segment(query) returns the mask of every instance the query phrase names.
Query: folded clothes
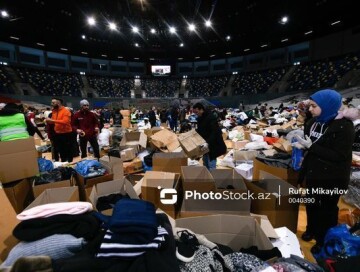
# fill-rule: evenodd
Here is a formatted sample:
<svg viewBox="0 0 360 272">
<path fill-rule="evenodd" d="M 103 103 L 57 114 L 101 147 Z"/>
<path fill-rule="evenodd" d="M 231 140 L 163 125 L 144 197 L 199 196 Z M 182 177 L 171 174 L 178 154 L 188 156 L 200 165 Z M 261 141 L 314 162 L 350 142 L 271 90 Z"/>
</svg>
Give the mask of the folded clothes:
<svg viewBox="0 0 360 272">
<path fill-rule="evenodd" d="M 24 211 L 17 215 L 17 219 L 22 220 L 27 220 L 37 218 L 42 218 L 49 217 L 54 215 L 63 214 L 67 214 L 71 215 L 82 214 L 93 210 L 92 204 L 88 202 L 62 202 L 58 203 L 53 203 L 42 205 L 40 205 Z"/>
</svg>

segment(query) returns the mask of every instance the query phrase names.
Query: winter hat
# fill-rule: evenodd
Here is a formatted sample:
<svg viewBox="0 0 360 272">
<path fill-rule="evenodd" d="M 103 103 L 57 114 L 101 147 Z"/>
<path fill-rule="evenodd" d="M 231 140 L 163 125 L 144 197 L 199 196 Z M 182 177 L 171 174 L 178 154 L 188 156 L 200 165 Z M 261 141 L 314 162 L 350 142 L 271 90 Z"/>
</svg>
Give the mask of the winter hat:
<svg viewBox="0 0 360 272">
<path fill-rule="evenodd" d="M 320 116 L 316 117 L 316 121 L 321 123 L 325 123 L 333 119 L 337 116 L 339 110 L 342 105 L 342 98 L 340 94 L 336 91 L 331 89 L 325 89 L 317 92 L 310 96 L 310 99 L 314 101 L 321 108 L 321 112 Z"/>
<path fill-rule="evenodd" d="M 80 106 L 89 105 L 89 102 L 85 99 L 84 99 L 80 101 Z"/>
</svg>

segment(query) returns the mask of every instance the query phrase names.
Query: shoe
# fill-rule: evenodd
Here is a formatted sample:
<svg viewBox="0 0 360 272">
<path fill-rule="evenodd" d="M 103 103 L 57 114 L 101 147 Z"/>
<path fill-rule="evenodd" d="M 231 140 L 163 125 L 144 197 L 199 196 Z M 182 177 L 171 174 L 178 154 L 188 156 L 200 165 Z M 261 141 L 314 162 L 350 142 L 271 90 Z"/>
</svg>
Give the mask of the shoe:
<svg viewBox="0 0 360 272">
<path fill-rule="evenodd" d="M 322 245 L 321 245 L 317 243 L 317 244 L 314 245 L 311 249 L 312 250 L 310 250 L 313 255 L 316 255 L 320 253 L 322 248 Z"/>
<path fill-rule="evenodd" d="M 179 239 L 176 243 L 176 257 L 181 261 L 186 262 L 190 262 L 194 259 L 195 253 L 199 245 L 199 243 L 195 235 L 194 235 L 190 233 L 186 230 L 182 231 L 177 232 Z"/>
<path fill-rule="evenodd" d="M 313 238 L 314 240 L 314 236 L 311 232 L 305 231 L 302 235 L 301 237 L 303 241 L 307 241 L 308 242 L 312 240 Z"/>
</svg>

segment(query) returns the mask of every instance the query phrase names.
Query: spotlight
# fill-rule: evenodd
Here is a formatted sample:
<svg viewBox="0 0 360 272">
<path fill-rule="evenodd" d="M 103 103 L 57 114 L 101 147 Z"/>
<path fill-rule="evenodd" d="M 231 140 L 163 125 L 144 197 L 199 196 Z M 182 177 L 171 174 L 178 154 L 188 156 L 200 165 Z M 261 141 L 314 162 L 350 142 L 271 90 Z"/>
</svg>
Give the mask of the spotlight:
<svg viewBox="0 0 360 272">
<path fill-rule="evenodd" d="M 210 20 L 206 20 L 208 21 L 205 21 L 205 26 L 207 27 L 211 27 L 212 24 Z"/>
<path fill-rule="evenodd" d="M 109 22 L 108 27 L 109 25 L 110 30 L 116 30 L 117 28 L 116 24 L 112 22 Z"/>
<path fill-rule="evenodd" d="M 156 32 L 156 31 L 153 27 L 150 32 L 153 34 L 157 33 Z"/>
<path fill-rule="evenodd" d="M 194 24 L 190 24 L 188 27 L 189 30 L 191 31 L 195 31 L 196 28 Z"/>
<path fill-rule="evenodd" d="M 87 21 L 90 26 L 94 26 L 96 23 L 96 21 L 94 17 L 88 17 Z"/>
<path fill-rule="evenodd" d="M 139 28 L 135 26 L 133 28 L 132 26 L 132 30 L 134 33 L 138 33 L 139 32 Z"/>
<path fill-rule="evenodd" d="M 170 33 L 174 33 L 172 34 L 176 33 L 176 31 L 175 27 L 170 27 L 169 29 Z"/>
<path fill-rule="evenodd" d="M 9 15 L 7 11 L 6 10 L 2 10 L 1 12 L 1 16 L 4 18 L 10 17 L 9 16 Z"/>
</svg>

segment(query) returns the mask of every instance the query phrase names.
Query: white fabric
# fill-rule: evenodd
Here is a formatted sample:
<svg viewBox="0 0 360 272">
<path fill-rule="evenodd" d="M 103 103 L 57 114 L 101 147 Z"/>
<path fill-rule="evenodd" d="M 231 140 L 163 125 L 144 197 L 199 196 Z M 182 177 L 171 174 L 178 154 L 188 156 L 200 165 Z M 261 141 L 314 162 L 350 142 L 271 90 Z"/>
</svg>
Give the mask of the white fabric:
<svg viewBox="0 0 360 272">
<path fill-rule="evenodd" d="M 92 204 L 88 202 L 61 202 L 57 203 L 53 203 L 41 205 L 32 208 L 24 211 L 17 215 L 17 219 L 22 220 L 27 220 L 37 218 L 42 218 L 49 217 L 54 215 L 63 214 L 67 214 L 71 215 L 82 214 L 93 210 Z"/>
</svg>

